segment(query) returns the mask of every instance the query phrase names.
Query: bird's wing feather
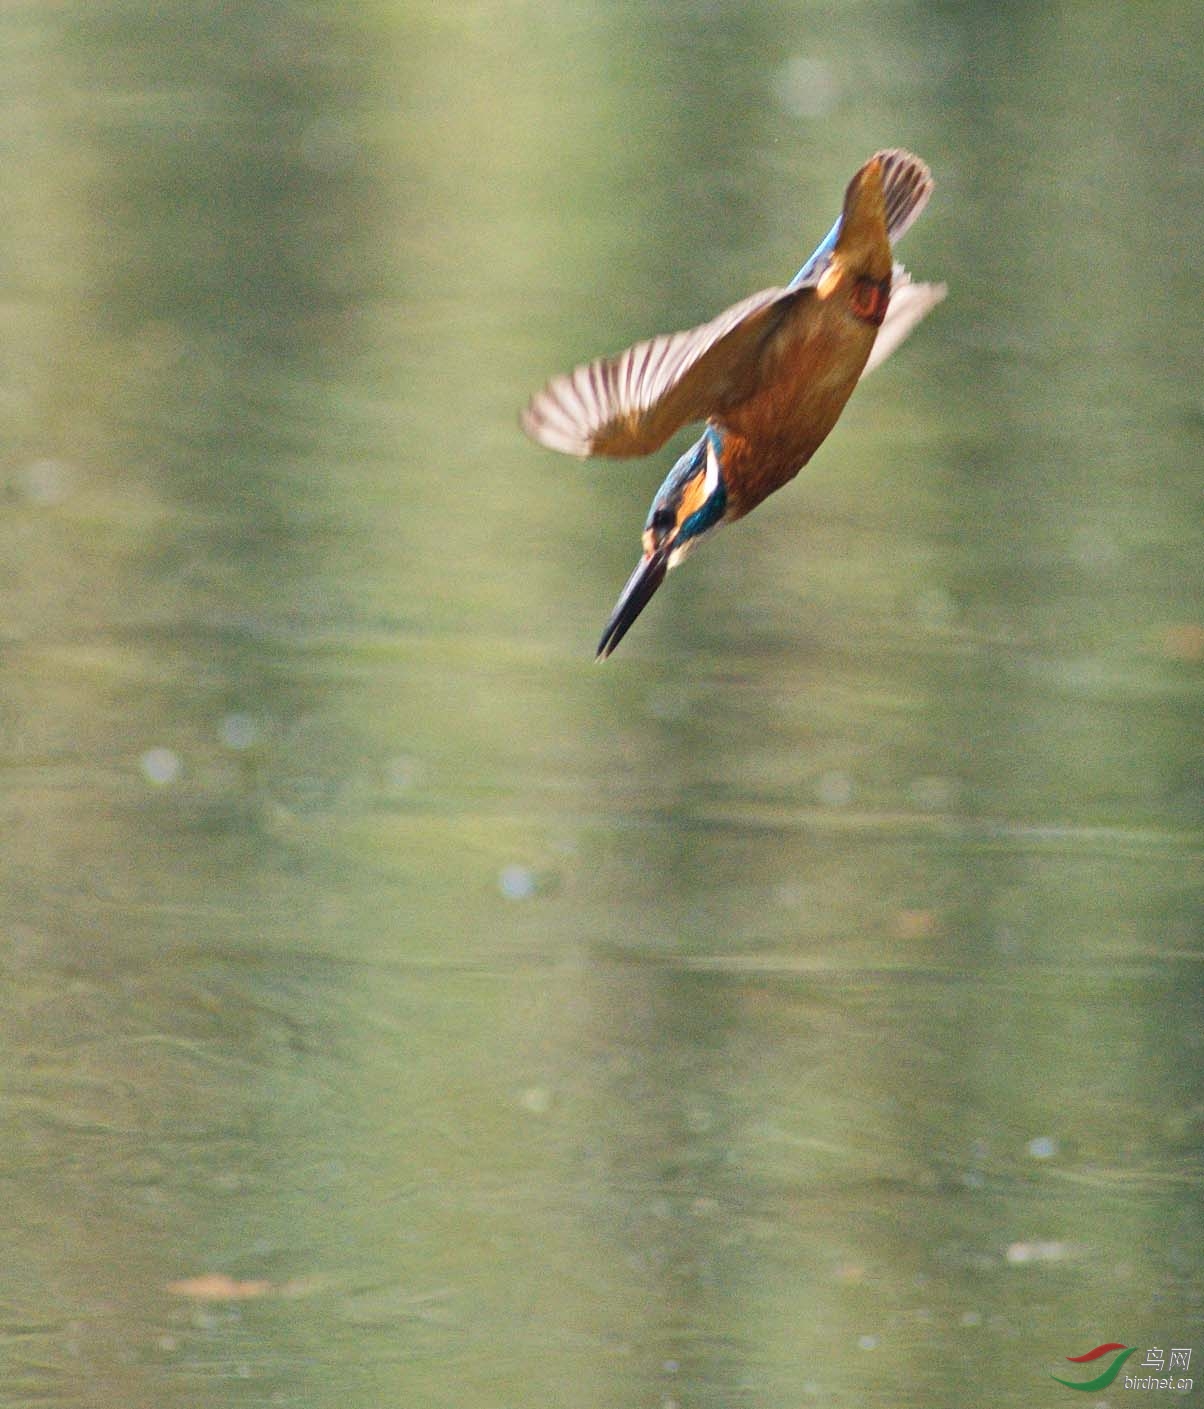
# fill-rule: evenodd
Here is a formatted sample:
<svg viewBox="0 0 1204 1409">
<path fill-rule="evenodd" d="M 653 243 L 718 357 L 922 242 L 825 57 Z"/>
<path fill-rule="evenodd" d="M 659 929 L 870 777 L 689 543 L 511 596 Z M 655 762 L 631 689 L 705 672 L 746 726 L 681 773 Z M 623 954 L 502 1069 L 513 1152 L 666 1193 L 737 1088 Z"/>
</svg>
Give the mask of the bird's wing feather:
<svg viewBox="0 0 1204 1409">
<path fill-rule="evenodd" d="M 615 356 L 594 361 L 554 379 L 532 399 L 522 416 L 522 427 L 533 440 L 573 456 L 639 457 L 660 448 L 680 426 L 721 414 L 726 407 L 740 403 L 752 390 L 755 376 L 764 373 L 763 355 L 776 331 L 799 303 L 813 296 L 812 286 L 764 289 L 734 305 L 703 326 L 646 340 Z"/>
<path fill-rule="evenodd" d="M 631 457 L 658 450 L 680 426 L 721 414 L 749 396 L 774 345 L 773 335 L 811 293 L 828 266 L 840 232 L 839 220 L 788 288 L 765 289 L 737 303 L 703 326 L 643 341 L 613 357 L 595 360 L 549 382 L 531 401 L 522 416 L 522 427 L 531 438 L 550 448 L 577 456 Z M 893 245 L 926 207 L 933 185 L 927 165 L 911 154 L 894 148 L 876 153 L 881 169 L 888 236 Z M 945 293 L 944 285 L 913 284 L 901 266 L 896 265 L 890 302 L 863 375 L 883 362 Z"/>
<path fill-rule="evenodd" d="M 891 293 L 885 316 L 861 375 L 866 376 L 890 356 L 893 351 L 904 341 L 919 322 L 946 296 L 947 289 L 944 283 L 914 283 L 906 269 L 897 263 L 893 269 Z"/>
</svg>

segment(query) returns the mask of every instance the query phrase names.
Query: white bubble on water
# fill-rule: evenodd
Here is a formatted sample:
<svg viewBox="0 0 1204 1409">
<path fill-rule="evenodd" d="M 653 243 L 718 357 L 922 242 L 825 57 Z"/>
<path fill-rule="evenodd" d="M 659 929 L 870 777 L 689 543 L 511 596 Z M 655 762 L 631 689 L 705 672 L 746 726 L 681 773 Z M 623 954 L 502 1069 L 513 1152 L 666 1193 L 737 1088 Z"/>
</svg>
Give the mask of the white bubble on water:
<svg viewBox="0 0 1204 1409">
<path fill-rule="evenodd" d="M 806 55 L 795 55 L 779 68 L 772 82 L 773 93 L 780 105 L 788 112 L 797 118 L 816 118 L 828 115 L 840 99 L 840 85 L 830 66 L 822 60 Z"/>
<path fill-rule="evenodd" d="M 537 879 L 534 871 L 528 867 L 516 864 L 512 864 L 503 868 L 499 875 L 498 881 L 500 890 L 505 897 L 512 900 L 525 900 L 535 895 L 537 888 Z"/>
<path fill-rule="evenodd" d="M 249 748 L 257 742 L 260 736 L 260 727 L 255 718 L 249 714 L 241 712 L 233 712 L 224 716 L 220 722 L 218 732 L 219 739 L 226 747 L 237 750 L 243 750 Z"/>
<path fill-rule="evenodd" d="M 152 747 L 142 754 L 138 763 L 146 780 L 157 786 L 169 785 L 177 780 L 182 770 L 182 761 L 175 751 L 165 747 Z"/>
<path fill-rule="evenodd" d="M 73 473 L 71 467 L 63 461 L 50 458 L 43 458 L 32 461 L 26 465 L 19 479 L 19 490 L 29 503 L 42 507 L 54 507 L 64 502 L 72 491 Z"/>
<path fill-rule="evenodd" d="M 816 785 L 816 792 L 820 802 L 826 806 L 835 807 L 847 806 L 851 801 L 854 793 L 853 781 L 846 773 L 838 771 L 830 771 L 821 775 Z"/>
</svg>

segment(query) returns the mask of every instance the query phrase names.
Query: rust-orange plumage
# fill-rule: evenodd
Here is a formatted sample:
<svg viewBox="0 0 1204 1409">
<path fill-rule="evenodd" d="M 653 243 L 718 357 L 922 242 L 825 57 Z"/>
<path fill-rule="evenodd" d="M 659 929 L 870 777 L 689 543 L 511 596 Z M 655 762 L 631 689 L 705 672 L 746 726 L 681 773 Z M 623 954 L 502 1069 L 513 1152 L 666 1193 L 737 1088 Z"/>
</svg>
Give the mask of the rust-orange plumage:
<svg viewBox="0 0 1204 1409">
<path fill-rule="evenodd" d="M 745 514 L 798 473 L 833 428 L 858 380 L 889 355 L 945 293 L 944 285 L 916 284 L 893 259 L 893 245 L 923 210 L 933 185 L 926 165 L 906 151 L 879 151 L 857 172 L 847 188 L 841 217 L 790 285 L 756 293 L 700 327 L 653 339 L 554 379 L 532 399 L 523 416 L 524 430 L 543 445 L 575 455 L 634 456 L 654 452 L 685 423 L 706 421 L 704 435 L 677 461 L 654 500 L 643 533 L 643 556 L 621 594 L 598 646 L 599 659 L 610 654 L 665 578 L 704 535 Z"/>
</svg>

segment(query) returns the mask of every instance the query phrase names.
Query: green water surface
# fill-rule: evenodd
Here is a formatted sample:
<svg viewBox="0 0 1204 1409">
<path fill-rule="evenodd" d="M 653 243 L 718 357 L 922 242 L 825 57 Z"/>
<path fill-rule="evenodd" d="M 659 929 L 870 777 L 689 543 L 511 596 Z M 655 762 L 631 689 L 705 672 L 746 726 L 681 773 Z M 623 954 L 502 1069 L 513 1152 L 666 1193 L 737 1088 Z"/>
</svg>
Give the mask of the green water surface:
<svg viewBox="0 0 1204 1409">
<path fill-rule="evenodd" d="M 1204 1349 L 1201 861 L 1204 610 L 1200 558 L 1204 23 L 1195 4 L 583 3 L 11 4 L 0 14 L 0 496 L 0 1404 L 75 1409 L 553 1409 L 1033 1406 L 1067 1404 L 1100 1364 L 1066 1364 L 1099 1343 Z M 670 460 L 581 466 L 523 441 L 516 412 L 546 376 L 789 278 L 831 222 L 851 172 L 881 145 L 908 145 L 933 165 L 937 194 L 900 252 L 919 277 L 947 280 L 950 297 L 855 398 L 807 474 L 676 572 L 610 663 L 594 666 L 595 639 L 636 556 L 646 504 Z"/>
</svg>

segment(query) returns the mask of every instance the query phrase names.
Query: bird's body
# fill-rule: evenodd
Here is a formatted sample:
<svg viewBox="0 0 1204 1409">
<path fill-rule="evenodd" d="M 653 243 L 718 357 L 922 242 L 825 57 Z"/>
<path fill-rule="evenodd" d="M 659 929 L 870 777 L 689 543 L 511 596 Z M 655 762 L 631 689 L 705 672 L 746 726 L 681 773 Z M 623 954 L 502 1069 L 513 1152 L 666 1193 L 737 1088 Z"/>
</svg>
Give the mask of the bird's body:
<svg viewBox="0 0 1204 1409">
<path fill-rule="evenodd" d="M 932 184 L 925 164 L 904 151 L 879 152 L 859 170 L 848 187 L 841 217 L 789 286 L 754 294 L 699 328 L 654 339 L 555 379 L 530 402 L 522 421 L 529 436 L 552 448 L 579 455 L 633 456 L 650 453 L 689 421 L 706 420 L 705 433 L 675 464 L 654 499 L 643 533 L 643 555 L 620 597 L 598 647 L 599 658 L 609 655 L 672 568 L 719 524 L 740 518 L 799 472 L 833 428 L 860 377 L 887 356 L 944 294 L 944 286 L 916 284 L 893 261 L 892 246 L 927 204 Z"/>
</svg>

